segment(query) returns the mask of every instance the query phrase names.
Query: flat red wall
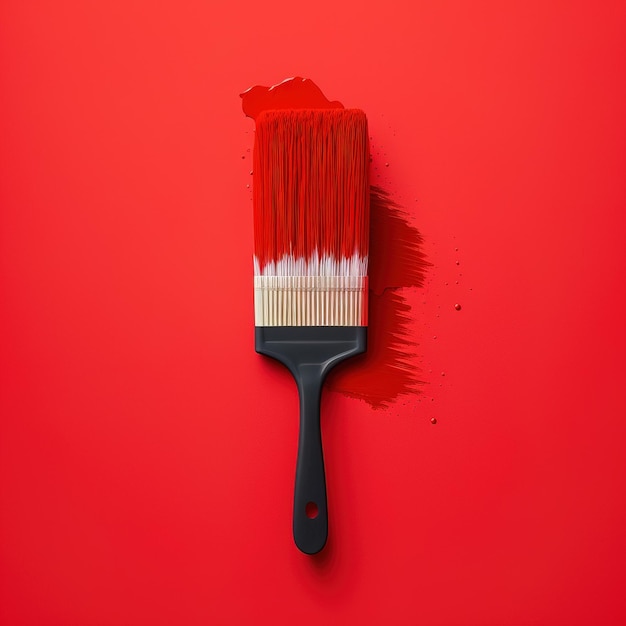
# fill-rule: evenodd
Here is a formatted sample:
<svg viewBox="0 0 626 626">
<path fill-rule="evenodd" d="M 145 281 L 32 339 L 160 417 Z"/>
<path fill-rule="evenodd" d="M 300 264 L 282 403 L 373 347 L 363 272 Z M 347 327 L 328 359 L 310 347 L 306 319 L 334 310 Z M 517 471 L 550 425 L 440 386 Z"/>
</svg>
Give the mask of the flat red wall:
<svg viewBox="0 0 626 626">
<path fill-rule="evenodd" d="M 622 2 L 303 2 L 3 2 L 0 8 L 0 622 L 4 625 L 253 624 L 606 625 L 626 623 L 625 445 L 626 425 L 626 5 Z M 288 373 L 253 350 L 251 170 L 252 121 L 242 115 L 238 93 L 252 84 L 271 84 L 293 75 L 311 76 L 330 98 L 367 111 L 372 139 L 374 180 L 408 211 L 408 222 L 422 232 L 429 269 L 424 287 L 401 292 L 413 307 L 409 324 L 422 390 L 380 410 L 336 392 L 325 394 L 323 421 L 330 508 L 330 540 L 325 552 L 313 559 L 298 553 L 291 538 L 291 508 L 297 433 L 297 398 Z"/>
</svg>

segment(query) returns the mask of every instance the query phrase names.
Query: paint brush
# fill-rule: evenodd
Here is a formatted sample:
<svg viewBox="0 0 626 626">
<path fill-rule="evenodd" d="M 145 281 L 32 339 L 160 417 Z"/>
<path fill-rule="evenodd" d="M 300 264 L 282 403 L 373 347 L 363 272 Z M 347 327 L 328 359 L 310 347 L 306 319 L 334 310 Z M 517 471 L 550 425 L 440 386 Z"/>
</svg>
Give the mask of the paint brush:
<svg viewBox="0 0 626 626">
<path fill-rule="evenodd" d="M 328 532 L 328 515 L 320 420 L 320 405 L 323 382 L 328 372 L 341 361 L 365 351 L 367 335 L 367 276 L 369 233 L 369 147 L 366 115 L 361 111 L 352 109 L 263 111 L 256 119 L 253 170 L 255 351 L 280 361 L 290 370 L 298 387 L 300 402 L 300 417 L 293 514 L 293 532 L 296 545 L 304 553 L 315 554 L 325 546 Z"/>
</svg>

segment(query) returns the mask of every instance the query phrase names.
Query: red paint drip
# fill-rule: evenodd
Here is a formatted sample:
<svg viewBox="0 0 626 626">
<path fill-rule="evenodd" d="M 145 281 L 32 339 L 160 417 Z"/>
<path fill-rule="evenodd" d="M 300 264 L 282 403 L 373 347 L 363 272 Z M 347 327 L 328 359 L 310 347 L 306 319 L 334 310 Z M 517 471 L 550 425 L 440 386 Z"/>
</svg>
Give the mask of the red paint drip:
<svg viewBox="0 0 626 626">
<path fill-rule="evenodd" d="M 256 121 L 261 112 L 271 110 L 300 109 L 344 109 L 343 103 L 328 100 L 321 90 L 312 80 L 299 77 L 293 77 L 271 87 L 263 86 L 253 86 L 241 94 L 243 111 L 247 116 L 252 118 Z"/>
<path fill-rule="evenodd" d="M 385 408 L 401 394 L 417 393 L 422 383 L 418 376 L 416 345 L 413 335 L 411 309 L 402 293 L 402 288 L 423 286 L 426 271 L 429 265 L 421 249 L 422 239 L 418 230 L 409 223 L 407 214 L 383 189 L 372 187 L 370 191 L 370 210 L 371 230 L 369 246 L 369 281 L 370 289 L 368 343 L 368 351 L 363 355 L 350 360 L 350 364 L 332 371 L 327 380 L 328 389 L 363 400 L 375 408 Z M 241 94 L 243 113 L 256 120 L 263 111 L 294 109 L 343 109 L 342 103 L 329 101 L 313 81 L 296 76 L 272 87 L 256 86 Z"/>
</svg>

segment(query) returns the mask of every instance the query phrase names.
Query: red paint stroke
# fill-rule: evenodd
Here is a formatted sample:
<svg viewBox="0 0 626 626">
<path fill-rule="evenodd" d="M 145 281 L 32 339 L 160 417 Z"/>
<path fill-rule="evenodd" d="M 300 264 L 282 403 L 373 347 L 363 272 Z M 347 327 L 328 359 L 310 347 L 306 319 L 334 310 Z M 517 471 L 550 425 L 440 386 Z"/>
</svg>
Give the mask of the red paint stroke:
<svg viewBox="0 0 626 626">
<path fill-rule="evenodd" d="M 371 186 L 370 205 L 371 233 L 370 237 L 369 280 L 370 287 L 368 337 L 368 348 L 366 353 L 352 360 L 329 374 L 326 385 L 328 389 L 365 401 L 375 408 L 385 408 L 401 395 L 419 392 L 419 388 L 423 383 L 419 378 L 419 371 L 411 310 L 402 289 L 423 287 L 426 271 L 430 265 L 421 249 L 423 240 L 418 230 L 409 223 L 407 213 L 382 189 Z"/>
<path fill-rule="evenodd" d="M 412 287 L 417 288 L 424 286 L 425 273 L 430 264 L 422 250 L 423 239 L 417 228 L 409 224 L 407 211 L 392 199 L 387 191 L 375 186 L 370 186 L 370 229 L 369 272 L 369 287 L 374 294 L 381 295 L 387 290 Z"/>
<path fill-rule="evenodd" d="M 261 112 L 269 110 L 302 109 L 344 109 L 343 103 L 328 100 L 321 90 L 312 80 L 299 77 L 289 78 L 278 84 L 270 87 L 264 86 L 254 86 L 239 95 L 242 99 L 242 107 L 245 114 L 255 120 Z"/>
<path fill-rule="evenodd" d="M 345 366 L 332 371 L 327 380 L 327 389 L 365 401 L 375 408 L 385 408 L 402 394 L 418 393 L 421 384 L 416 352 L 417 344 L 413 336 L 413 320 L 410 308 L 402 289 L 422 287 L 429 264 L 421 248 L 422 238 L 418 230 L 408 222 L 408 213 L 391 198 L 387 192 L 377 187 L 370 187 L 370 217 L 371 227 L 369 257 L 369 284 L 370 288 L 368 338 L 368 351 L 363 355 L 352 359 Z M 306 109 L 344 109 L 340 102 L 328 100 L 313 81 L 295 76 L 272 87 L 255 86 L 240 94 L 244 113 L 255 120 L 260 113 L 267 110 Z"/>
</svg>

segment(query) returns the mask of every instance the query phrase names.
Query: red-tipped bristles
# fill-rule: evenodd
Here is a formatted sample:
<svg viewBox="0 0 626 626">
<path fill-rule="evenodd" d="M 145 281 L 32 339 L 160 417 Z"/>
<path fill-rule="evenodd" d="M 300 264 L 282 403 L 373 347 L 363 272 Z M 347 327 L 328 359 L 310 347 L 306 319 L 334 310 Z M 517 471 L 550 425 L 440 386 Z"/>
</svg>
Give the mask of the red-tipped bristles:
<svg viewBox="0 0 626 626">
<path fill-rule="evenodd" d="M 317 252 L 320 257 L 330 255 L 336 258 L 351 258 L 355 252 L 362 256 L 368 255 L 369 189 L 368 171 L 369 153 L 366 116 L 361 110 L 295 110 L 291 111 L 269 111 L 260 115 L 257 121 L 254 151 L 254 195 L 255 253 L 262 270 L 267 262 L 280 260 L 285 254 L 306 258 Z"/>
<path fill-rule="evenodd" d="M 254 156 L 255 304 L 257 325 L 366 325 L 369 222 L 369 146 L 366 116 L 361 110 L 300 110 L 266 111 L 257 118 Z"/>
</svg>

